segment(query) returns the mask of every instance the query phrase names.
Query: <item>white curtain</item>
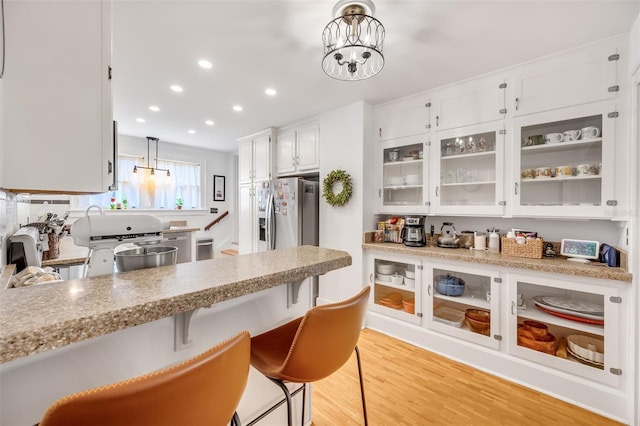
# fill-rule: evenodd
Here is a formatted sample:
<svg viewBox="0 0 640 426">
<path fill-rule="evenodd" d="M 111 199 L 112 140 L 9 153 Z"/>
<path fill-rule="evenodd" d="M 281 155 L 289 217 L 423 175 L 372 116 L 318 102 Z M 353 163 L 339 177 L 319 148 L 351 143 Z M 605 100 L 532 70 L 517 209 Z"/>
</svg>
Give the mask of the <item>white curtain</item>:
<svg viewBox="0 0 640 426">
<path fill-rule="evenodd" d="M 178 198 L 183 200 L 183 209 L 197 209 L 201 208 L 200 195 L 200 164 L 177 162 L 166 160 L 157 160 L 156 168 L 169 170 L 170 176 L 167 176 L 167 171 L 155 170 L 152 175 L 150 169 L 138 168 L 135 174 L 133 170 L 134 166 L 145 166 L 142 158 L 119 156 L 118 161 L 118 190 L 95 195 L 73 197 L 76 208 L 86 208 L 91 205 L 98 205 L 105 209 L 110 209 L 120 204 L 121 208 L 134 209 L 175 209 Z"/>
</svg>

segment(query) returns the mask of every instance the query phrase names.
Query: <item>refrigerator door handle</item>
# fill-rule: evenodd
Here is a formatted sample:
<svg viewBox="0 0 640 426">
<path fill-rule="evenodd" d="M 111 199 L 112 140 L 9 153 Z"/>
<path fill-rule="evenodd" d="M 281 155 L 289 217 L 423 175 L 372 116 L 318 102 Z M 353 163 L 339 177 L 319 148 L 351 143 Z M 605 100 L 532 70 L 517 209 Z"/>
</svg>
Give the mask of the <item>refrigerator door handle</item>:
<svg viewBox="0 0 640 426">
<path fill-rule="evenodd" d="M 268 250 L 272 250 L 275 249 L 275 222 L 274 199 L 274 195 L 270 193 L 268 200 L 266 210 L 266 238 Z"/>
</svg>

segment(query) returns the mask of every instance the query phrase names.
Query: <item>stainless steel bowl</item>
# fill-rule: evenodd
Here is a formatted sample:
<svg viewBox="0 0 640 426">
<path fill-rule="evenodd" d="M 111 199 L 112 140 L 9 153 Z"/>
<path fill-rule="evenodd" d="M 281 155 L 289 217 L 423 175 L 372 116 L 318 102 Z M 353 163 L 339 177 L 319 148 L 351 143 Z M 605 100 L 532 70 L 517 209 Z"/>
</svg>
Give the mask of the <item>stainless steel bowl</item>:
<svg viewBox="0 0 640 426">
<path fill-rule="evenodd" d="M 130 249 L 121 251 L 115 254 L 117 270 L 120 272 L 125 272 L 140 269 L 164 266 L 175 265 L 177 258 L 177 247 L 139 247 L 141 248 Z"/>
</svg>

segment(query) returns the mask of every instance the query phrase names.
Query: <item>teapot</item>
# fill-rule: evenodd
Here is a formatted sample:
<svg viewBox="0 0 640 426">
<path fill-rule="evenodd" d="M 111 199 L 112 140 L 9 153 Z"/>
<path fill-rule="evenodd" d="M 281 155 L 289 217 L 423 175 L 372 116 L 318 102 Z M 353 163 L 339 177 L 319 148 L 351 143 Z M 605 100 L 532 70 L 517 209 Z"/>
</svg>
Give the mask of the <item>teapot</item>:
<svg viewBox="0 0 640 426">
<path fill-rule="evenodd" d="M 443 222 L 441 229 L 441 234 L 437 241 L 437 246 L 444 248 L 460 248 L 460 239 L 457 235 L 457 232 L 452 222 Z M 445 226 L 447 228 L 445 231 Z"/>
</svg>

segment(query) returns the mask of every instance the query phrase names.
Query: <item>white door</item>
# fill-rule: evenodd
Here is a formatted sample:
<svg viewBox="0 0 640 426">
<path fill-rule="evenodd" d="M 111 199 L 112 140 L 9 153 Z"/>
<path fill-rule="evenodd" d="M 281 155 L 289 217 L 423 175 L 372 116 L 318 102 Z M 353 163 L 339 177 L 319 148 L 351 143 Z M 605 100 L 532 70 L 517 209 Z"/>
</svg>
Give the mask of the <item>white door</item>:
<svg viewBox="0 0 640 426">
<path fill-rule="evenodd" d="M 383 105 L 377 108 L 376 113 L 377 132 L 379 140 L 382 141 L 427 133 L 430 131 L 430 124 L 431 104 L 427 96 L 421 95 Z"/>
<path fill-rule="evenodd" d="M 238 154 L 239 182 L 241 184 L 249 183 L 252 181 L 253 169 L 253 145 L 251 140 L 243 140 L 239 142 Z"/>
<path fill-rule="evenodd" d="M 308 126 L 297 128 L 297 148 L 296 161 L 298 171 L 302 172 L 320 169 L 319 168 L 319 129 L 318 125 L 314 124 Z"/>
<path fill-rule="evenodd" d="M 295 146 L 296 132 L 293 130 L 287 130 L 282 132 L 278 132 L 276 147 L 276 172 L 278 176 L 289 173 L 293 173 L 296 171 L 295 152 Z"/>
</svg>

